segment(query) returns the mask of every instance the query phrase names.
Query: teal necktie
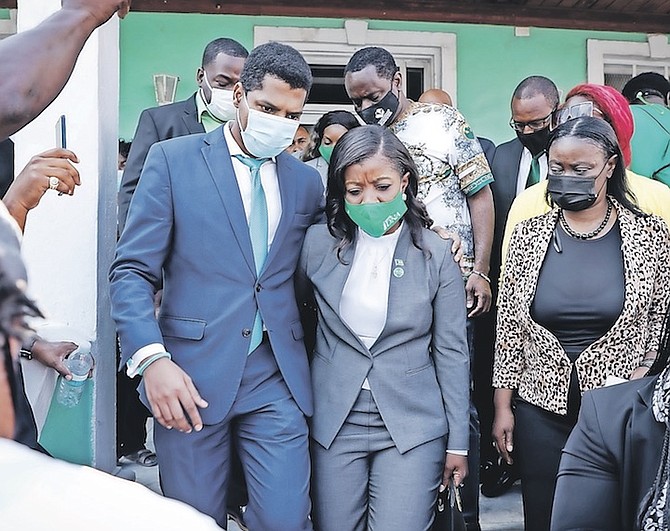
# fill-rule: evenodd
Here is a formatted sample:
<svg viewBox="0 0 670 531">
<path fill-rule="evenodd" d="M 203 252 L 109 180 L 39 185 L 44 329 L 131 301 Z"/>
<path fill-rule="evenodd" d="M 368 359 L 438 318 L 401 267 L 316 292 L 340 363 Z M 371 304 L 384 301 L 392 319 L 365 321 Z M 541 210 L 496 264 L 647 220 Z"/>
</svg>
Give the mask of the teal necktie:
<svg viewBox="0 0 670 531">
<path fill-rule="evenodd" d="M 531 163 L 525 187 L 526 188 L 538 183 L 540 181 L 541 173 L 539 159 L 545 152 L 541 152 L 541 153 L 533 157 Z"/>
<path fill-rule="evenodd" d="M 261 180 L 260 167 L 270 159 L 256 159 L 240 155 L 235 155 L 236 158 L 250 169 L 252 186 L 249 219 L 248 223 L 257 277 L 259 276 L 267 255 L 268 247 L 268 215 L 266 199 Z M 248 353 L 249 354 L 254 351 L 262 341 L 263 327 L 260 313 L 257 308 Z"/>
</svg>

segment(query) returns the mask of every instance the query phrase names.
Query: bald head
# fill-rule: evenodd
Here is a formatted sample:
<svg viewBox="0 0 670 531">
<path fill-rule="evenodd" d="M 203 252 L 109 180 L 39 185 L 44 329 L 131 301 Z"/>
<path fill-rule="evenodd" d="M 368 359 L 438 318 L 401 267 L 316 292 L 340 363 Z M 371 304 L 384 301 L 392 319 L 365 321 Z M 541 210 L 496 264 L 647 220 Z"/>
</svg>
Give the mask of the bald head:
<svg viewBox="0 0 670 531">
<path fill-rule="evenodd" d="M 453 106 L 452 100 L 450 96 L 447 92 L 440 89 L 430 89 L 426 91 L 419 97 L 418 101 L 424 103 L 431 103 L 444 104 L 449 106 Z"/>
</svg>

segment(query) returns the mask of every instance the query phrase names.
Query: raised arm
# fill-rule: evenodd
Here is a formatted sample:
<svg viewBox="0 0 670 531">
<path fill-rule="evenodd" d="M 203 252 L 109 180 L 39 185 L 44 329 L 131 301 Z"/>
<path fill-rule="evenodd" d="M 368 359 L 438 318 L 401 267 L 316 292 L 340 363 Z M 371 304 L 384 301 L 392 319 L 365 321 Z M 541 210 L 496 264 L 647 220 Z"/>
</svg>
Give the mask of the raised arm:
<svg viewBox="0 0 670 531">
<path fill-rule="evenodd" d="M 0 141 L 18 131 L 41 113 L 59 94 L 70 77 L 79 54 L 88 38 L 95 29 L 107 21 L 116 11 L 122 18 L 129 10 L 130 0 L 63 0 L 61 9 L 34 28 L 0 41 L 0 94 L 4 95 L 0 100 Z"/>
</svg>

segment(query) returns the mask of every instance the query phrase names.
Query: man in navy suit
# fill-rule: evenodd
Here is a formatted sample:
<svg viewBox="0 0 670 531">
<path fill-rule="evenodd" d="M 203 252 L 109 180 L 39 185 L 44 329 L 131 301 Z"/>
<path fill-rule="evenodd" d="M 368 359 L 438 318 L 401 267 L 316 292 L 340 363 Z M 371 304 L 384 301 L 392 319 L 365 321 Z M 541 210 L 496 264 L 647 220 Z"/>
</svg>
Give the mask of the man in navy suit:
<svg viewBox="0 0 670 531">
<path fill-rule="evenodd" d="M 234 118 L 235 110 L 232 100 L 232 88 L 239 80 L 239 76 L 248 53 L 247 49 L 236 41 L 228 38 L 218 38 L 208 43 L 204 50 L 201 64 L 196 73 L 196 81 L 200 89 L 186 100 L 144 110 L 140 117 L 122 177 L 118 199 L 118 226 L 120 234 L 125 226 L 129 206 L 141 174 L 150 147 L 156 142 L 190 134 L 209 132 L 215 129 L 224 122 Z M 117 456 L 148 466 L 156 465 L 155 455 L 145 448 L 146 432 L 146 422 L 149 412 L 140 402 L 137 393 L 138 379 L 131 379 L 121 371 L 117 376 Z M 241 504 L 237 500 L 232 506 Z"/>
<path fill-rule="evenodd" d="M 208 132 L 216 128 L 224 122 L 234 118 L 235 114 L 232 102 L 232 88 L 239 80 L 239 76 L 248 53 L 247 49 L 235 40 L 227 38 L 219 38 L 208 43 L 204 50 L 201 66 L 197 70 L 195 79 L 200 89 L 186 100 L 162 106 L 146 109 L 142 112 L 137 126 L 120 186 L 118 201 L 119 207 L 118 216 L 119 234 L 125 226 L 129 205 L 141 174 L 150 147 L 156 142 L 190 134 Z"/>
<path fill-rule="evenodd" d="M 140 395 L 156 417 L 155 439 L 163 491 L 214 517 L 225 528 L 231 445 L 236 445 L 248 485 L 249 501 L 244 519 L 251 530 L 310 530 L 308 430 L 305 417 L 313 413 L 308 364 L 292 279 L 307 227 L 321 219 L 323 188 L 318 173 L 283 151 L 293 139 L 313 79 L 309 67 L 297 50 L 275 42 L 257 47 L 248 57 L 232 96 L 237 110 L 236 119 L 205 135 L 190 135 L 155 144 L 149 152 L 110 273 L 112 309 L 121 342 L 122 360 L 130 375 L 141 374 Z M 153 296 L 162 283 L 164 289 L 160 317 L 154 317 Z"/>
</svg>

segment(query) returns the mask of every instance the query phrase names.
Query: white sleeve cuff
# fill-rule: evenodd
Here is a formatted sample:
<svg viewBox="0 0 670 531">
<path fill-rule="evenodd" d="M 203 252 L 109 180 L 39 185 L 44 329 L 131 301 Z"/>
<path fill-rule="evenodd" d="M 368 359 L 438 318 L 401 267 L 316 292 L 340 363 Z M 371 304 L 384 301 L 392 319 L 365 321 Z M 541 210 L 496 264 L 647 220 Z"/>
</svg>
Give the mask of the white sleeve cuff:
<svg viewBox="0 0 670 531">
<path fill-rule="evenodd" d="M 447 452 L 454 455 L 463 456 L 467 457 L 468 453 L 468 451 L 466 450 L 454 450 L 448 449 Z"/>
<path fill-rule="evenodd" d="M 136 351 L 134 355 L 130 358 L 126 364 L 127 368 L 127 375 L 131 378 L 135 377 L 139 368 L 145 360 L 152 356 L 166 351 L 164 345 L 159 343 L 154 343 L 145 346 Z"/>
</svg>

